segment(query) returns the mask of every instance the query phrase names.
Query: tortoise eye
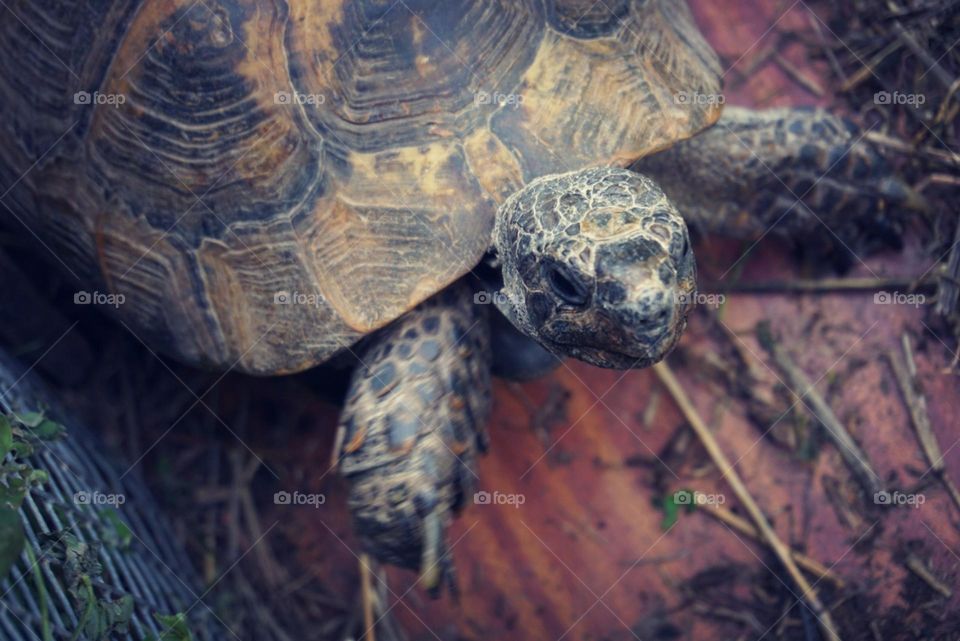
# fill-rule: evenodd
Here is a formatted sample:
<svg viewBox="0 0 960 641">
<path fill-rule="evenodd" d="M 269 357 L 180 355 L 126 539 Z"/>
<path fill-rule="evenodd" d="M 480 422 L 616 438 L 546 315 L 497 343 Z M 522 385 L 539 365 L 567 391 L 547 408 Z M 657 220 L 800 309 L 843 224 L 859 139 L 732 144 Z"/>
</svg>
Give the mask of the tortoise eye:
<svg viewBox="0 0 960 641">
<path fill-rule="evenodd" d="M 546 267 L 546 278 L 554 295 L 566 303 L 573 306 L 582 306 L 587 302 L 588 296 L 587 290 L 573 275 L 569 270 L 560 265 L 551 265 Z"/>
</svg>

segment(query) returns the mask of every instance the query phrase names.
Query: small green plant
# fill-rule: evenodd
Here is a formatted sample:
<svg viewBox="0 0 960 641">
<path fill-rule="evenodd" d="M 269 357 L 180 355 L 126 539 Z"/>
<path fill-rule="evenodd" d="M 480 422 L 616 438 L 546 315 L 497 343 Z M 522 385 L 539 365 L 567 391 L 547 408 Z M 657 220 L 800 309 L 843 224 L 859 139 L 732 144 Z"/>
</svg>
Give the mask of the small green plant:
<svg viewBox="0 0 960 641">
<path fill-rule="evenodd" d="M 160 637 L 152 636 L 148 638 L 148 641 L 194 641 L 188 626 L 186 616 L 183 612 L 172 615 L 165 615 L 155 614 L 154 616 L 157 621 L 164 626 L 165 630 L 161 633 Z"/>
<path fill-rule="evenodd" d="M 70 531 L 46 534 L 43 555 L 57 572 L 81 615 L 71 641 L 78 639 L 82 633 L 88 639 L 108 639 L 112 633 L 126 633 L 133 612 L 134 604 L 133 598 L 126 594 L 113 598 L 111 588 L 100 581 L 103 569 L 99 561 L 99 546 L 81 541 Z"/>
<path fill-rule="evenodd" d="M 110 542 L 123 549 L 129 548 L 133 537 L 133 532 L 125 522 L 121 519 L 118 511 L 112 507 L 108 507 L 98 511 L 103 520 L 109 526 L 104 533 L 105 538 Z"/>
<path fill-rule="evenodd" d="M 662 509 L 664 513 L 664 517 L 661 523 L 661 527 L 665 532 L 676 523 L 682 507 L 687 513 L 692 512 L 696 507 L 692 492 L 688 490 L 682 489 L 674 493 L 665 495 L 662 500 Z"/>
<path fill-rule="evenodd" d="M 69 641 L 84 639 L 104 641 L 127 632 L 134 612 L 135 603 L 133 597 L 105 584 L 102 579 L 103 569 L 99 559 L 101 545 L 122 549 L 129 549 L 134 533 L 122 519 L 119 511 L 112 507 L 96 508 L 98 541 L 90 543 L 81 540 L 69 529 L 41 534 L 41 550 L 35 551 L 26 545 L 25 529 L 20 509 L 30 490 L 48 481 L 47 471 L 33 468 L 27 460 L 43 442 L 59 439 L 67 432 L 62 425 L 46 417 L 45 412 L 27 412 L 20 414 L 0 414 L 0 577 L 5 576 L 22 554 L 26 554 L 41 610 L 41 641 L 54 641 L 49 616 L 48 590 L 42 567 L 48 567 L 68 593 L 80 619 Z M 185 613 L 166 615 L 157 613 L 153 615 L 165 629 L 159 637 L 151 637 L 148 641 L 193 641 Z"/>
<path fill-rule="evenodd" d="M 34 469 L 26 460 L 34 451 L 39 442 L 53 440 L 60 437 L 65 431 L 62 425 L 45 417 L 44 412 L 29 412 L 21 414 L 0 414 L 0 576 L 5 576 L 22 553 L 25 542 L 25 535 L 19 510 L 30 489 L 48 481 L 48 474 L 43 470 Z"/>
</svg>

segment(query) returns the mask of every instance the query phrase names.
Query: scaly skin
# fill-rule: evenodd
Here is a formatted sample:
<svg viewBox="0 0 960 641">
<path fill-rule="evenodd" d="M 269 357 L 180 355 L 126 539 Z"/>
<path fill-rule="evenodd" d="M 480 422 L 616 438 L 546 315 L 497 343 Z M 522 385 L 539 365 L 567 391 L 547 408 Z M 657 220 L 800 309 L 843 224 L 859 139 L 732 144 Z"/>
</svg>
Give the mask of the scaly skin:
<svg viewBox="0 0 960 641">
<path fill-rule="evenodd" d="M 474 466 L 477 451 L 486 448 L 485 421 L 488 413 L 490 393 L 490 369 L 489 330 L 485 305 L 474 304 L 473 291 L 462 281 L 425 302 L 378 334 L 359 355 L 362 364 L 355 369 L 342 415 L 338 443 L 340 471 L 352 483 L 348 501 L 363 546 L 381 560 L 421 572 L 421 584 L 435 592 L 445 582 L 453 589 L 452 565 L 446 551 L 445 532 L 449 519 L 472 494 L 477 476 Z"/>
<path fill-rule="evenodd" d="M 842 242 L 855 252 L 868 252 L 884 246 L 899 245 L 901 224 L 877 205 L 881 201 L 916 209 L 923 208 L 922 198 L 893 176 L 886 161 L 853 123 L 819 108 L 782 108 L 758 111 L 728 106 L 715 126 L 664 151 L 637 161 L 631 168 L 656 180 L 692 227 L 710 233 L 739 238 L 756 237 L 768 231 L 800 241 L 816 236 Z"/>
<path fill-rule="evenodd" d="M 595 168 L 537 179 L 508 199 L 499 211 L 494 237 L 504 277 L 503 295 L 496 300 L 499 308 L 518 329 L 558 355 L 574 357 L 597 366 L 623 369 L 649 366 L 665 357 L 683 331 L 695 288 L 696 272 L 685 223 L 661 189 L 648 178 L 623 168 Z"/>
</svg>

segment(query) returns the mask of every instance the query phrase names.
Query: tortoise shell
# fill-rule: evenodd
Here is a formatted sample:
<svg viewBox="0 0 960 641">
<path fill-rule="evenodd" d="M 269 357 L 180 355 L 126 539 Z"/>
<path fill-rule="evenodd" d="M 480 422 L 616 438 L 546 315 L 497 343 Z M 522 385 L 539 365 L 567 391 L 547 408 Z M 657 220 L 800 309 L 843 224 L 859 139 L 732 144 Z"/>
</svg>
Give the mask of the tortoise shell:
<svg viewBox="0 0 960 641">
<path fill-rule="evenodd" d="M 251 0 L 155 0 L 99 2 L 7 2 L 16 18 L 0 25 L 0 98 L 4 105 L 0 169 L 7 208 L 87 290 L 114 294 L 120 319 L 146 343 L 190 363 L 264 374 L 297 371 L 317 364 L 392 320 L 468 272 L 487 250 L 498 204 L 535 177 L 598 165 L 624 165 L 700 131 L 719 117 L 719 104 L 677 100 L 681 92 L 716 94 L 720 84 L 717 58 L 698 32 L 684 3 L 673 0 L 295 0 L 274 3 Z"/>
</svg>

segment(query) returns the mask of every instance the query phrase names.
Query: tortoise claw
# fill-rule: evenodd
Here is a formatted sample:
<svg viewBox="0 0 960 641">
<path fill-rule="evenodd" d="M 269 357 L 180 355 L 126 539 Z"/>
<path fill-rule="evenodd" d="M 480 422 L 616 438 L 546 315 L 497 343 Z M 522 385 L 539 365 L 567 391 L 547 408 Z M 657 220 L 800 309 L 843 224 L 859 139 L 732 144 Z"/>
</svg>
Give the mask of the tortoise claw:
<svg viewBox="0 0 960 641">
<path fill-rule="evenodd" d="M 427 591 L 431 598 L 439 598 L 444 586 L 448 586 L 452 597 L 456 602 L 459 595 L 455 578 L 454 566 L 444 540 L 444 530 L 441 518 L 437 511 L 433 510 L 425 516 L 422 522 L 423 536 L 422 557 L 420 571 L 419 584 Z"/>
</svg>

